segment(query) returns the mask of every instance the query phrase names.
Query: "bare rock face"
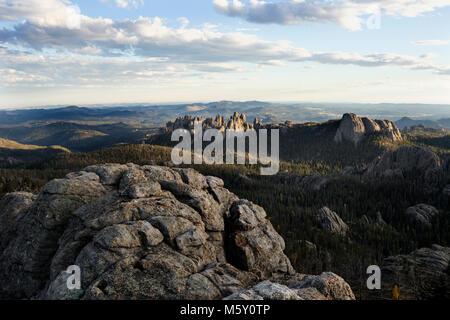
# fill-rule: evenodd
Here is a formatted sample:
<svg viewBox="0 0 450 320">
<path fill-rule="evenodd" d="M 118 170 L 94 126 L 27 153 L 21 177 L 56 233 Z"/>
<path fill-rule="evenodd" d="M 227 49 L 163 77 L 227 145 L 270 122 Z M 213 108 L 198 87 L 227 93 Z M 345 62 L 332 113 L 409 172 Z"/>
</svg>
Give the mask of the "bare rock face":
<svg viewBox="0 0 450 320">
<path fill-rule="evenodd" d="M 433 299 L 450 299 L 450 271 L 449 267 L 450 259 L 450 248 L 434 245 L 430 248 L 422 248 L 407 255 L 402 255 L 385 258 L 381 267 L 382 275 L 382 289 L 388 297 L 396 283 L 399 287 L 400 299 L 404 300 L 409 299 L 422 299 L 426 300 Z"/>
<path fill-rule="evenodd" d="M 388 151 L 370 163 L 366 169 L 363 176 L 366 178 L 372 178 L 387 177 L 402 178 L 411 173 L 417 175 L 422 174 L 431 189 L 439 175 L 441 162 L 439 157 L 431 151 L 425 148 L 414 146 L 404 146 L 406 147 L 401 147 L 394 151 Z"/>
<path fill-rule="evenodd" d="M 297 274 L 290 276 L 284 276 L 282 275 L 275 278 L 271 281 L 283 285 L 295 292 L 299 296 L 300 300 L 354 300 L 355 297 L 349 285 L 339 276 L 331 272 L 325 272 L 321 274 L 313 276 L 314 275 Z"/>
<path fill-rule="evenodd" d="M 276 278 L 271 281 L 265 281 L 256 285 L 249 289 L 235 293 L 225 298 L 225 300 L 355 300 L 355 297 L 349 285 L 340 277 L 329 271 L 317 276 L 312 276 L 301 274 L 296 274 L 292 276 Z"/>
<path fill-rule="evenodd" d="M 36 198 L 33 194 L 29 193 L 21 192 L 11 193 L 4 196 L 0 201 L 0 208 L 4 208 L 0 216 L 0 224 L 2 231 L 0 234 L 0 251 L 2 251 L 7 244 L 10 238 L 15 236 L 14 230 L 10 227 L 17 221 L 20 220 L 23 215 L 24 211 L 29 207 Z"/>
<path fill-rule="evenodd" d="M 228 250 L 228 257 L 230 262 L 241 269 L 259 274 L 264 278 L 268 278 L 271 274 L 281 273 L 292 274 L 294 271 L 289 260 L 283 253 L 285 246 L 283 238 L 278 235 L 273 227 L 266 219 L 266 214 L 264 209 L 246 200 L 240 200 L 233 203 L 230 210 L 230 216 L 226 221 L 229 232 L 226 238 L 226 246 Z"/>
<path fill-rule="evenodd" d="M 264 281 L 254 286 L 250 289 L 236 293 L 223 299 L 226 300 L 302 300 L 297 294 L 296 292 L 281 284 L 273 283 L 270 281 Z"/>
<path fill-rule="evenodd" d="M 414 222 L 426 225 L 430 225 L 434 218 L 436 218 L 439 214 L 439 210 L 434 207 L 430 205 L 424 204 L 420 204 L 410 207 L 406 210 L 406 215 Z"/>
<path fill-rule="evenodd" d="M 299 299 L 329 297 L 326 293 L 336 290 L 330 286 L 343 284 L 328 282 L 317 288 L 313 282 L 294 292 L 273 280 L 281 277 L 287 281 L 296 274 L 284 252 L 284 242 L 267 219 L 264 209 L 246 200 L 241 200 L 223 187 L 223 180 L 213 177 L 206 177 L 194 170 L 153 166 L 107 164 L 89 167 L 48 183 L 38 196 L 24 193 L 8 194 L 0 202 L 0 298 L 35 299 L 219 299 L 251 290 L 246 296 L 265 299 Z M 76 265 L 81 269 L 81 289 L 67 289 L 68 267 Z M 343 297 L 335 294 L 336 300 Z"/>
<path fill-rule="evenodd" d="M 345 222 L 340 218 L 338 214 L 326 207 L 322 207 L 319 211 L 317 215 L 317 219 L 319 226 L 323 229 L 333 233 L 345 236 L 349 228 Z"/>
<path fill-rule="evenodd" d="M 350 113 L 348 114 L 344 114 L 342 118 L 338 129 L 335 136 L 335 141 L 339 143 L 343 141 L 350 141 L 356 144 L 360 141 L 365 134 L 365 126 L 361 118 L 354 114 Z"/>
<path fill-rule="evenodd" d="M 168 122 L 166 125 L 166 131 L 170 132 L 177 129 L 185 129 L 191 131 L 194 129 L 194 125 L 195 121 L 202 122 L 203 129 L 217 129 L 222 132 L 228 129 L 240 131 L 244 131 L 252 129 L 258 129 L 263 127 L 262 122 L 255 118 L 253 122 L 247 122 L 247 117 L 244 113 L 240 114 L 236 112 L 227 120 L 224 120 L 224 117 L 221 115 L 217 115 L 215 119 L 211 118 L 202 119 L 202 117 L 186 116 L 177 119 L 173 122 Z"/>
<path fill-rule="evenodd" d="M 403 139 L 400 131 L 391 121 L 383 120 L 373 120 L 366 118 L 361 118 L 355 114 L 351 113 L 348 113 L 343 115 L 338 129 L 335 136 L 335 141 L 339 143 L 345 141 L 349 141 L 356 144 L 364 137 L 369 134 L 375 133 L 379 133 L 394 141 L 399 141 Z"/>
<path fill-rule="evenodd" d="M 50 264 L 53 256 L 58 247 L 58 240 L 63 233 L 66 225 L 76 209 L 105 194 L 106 190 L 102 184 L 88 175 L 80 174 L 71 178 L 59 179 L 54 180 L 47 184 L 33 202 L 26 201 L 21 211 L 13 221 L 0 226 L 0 235 L 6 231 L 10 236 L 2 241 L 2 251 L 0 255 L 0 281 L 2 285 L 0 295 L 15 298 L 30 297 L 39 292 L 48 274 Z M 1 209 L 2 216 L 13 209 L 7 205 Z"/>
</svg>

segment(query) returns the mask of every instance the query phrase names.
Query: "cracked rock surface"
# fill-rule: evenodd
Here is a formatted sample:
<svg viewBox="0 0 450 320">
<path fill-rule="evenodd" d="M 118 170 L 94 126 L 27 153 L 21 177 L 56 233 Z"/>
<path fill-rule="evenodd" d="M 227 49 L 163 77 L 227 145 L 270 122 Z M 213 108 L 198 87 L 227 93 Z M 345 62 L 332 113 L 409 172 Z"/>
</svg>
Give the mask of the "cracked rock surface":
<svg viewBox="0 0 450 320">
<path fill-rule="evenodd" d="M 23 193 L 7 194 L 0 202 L 0 298 L 15 299 L 274 299 L 355 299 L 351 289 L 343 279 L 331 273 L 314 276 L 296 274 L 283 250 L 285 246 L 284 241 L 267 219 L 264 209 L 249 201 L 240 199 L 225 188 L 222 180 L 215 177 L 206 177 L 194 170 L 153 166 L 107 164 L 87 167 L 83 171 L 69 174 L 63 179 L 56 179 L 47 184 L 38 195 Z M 67 289 L 67 267 L 77 265 L 81 272 L 81 289 Z"/>
</svg>

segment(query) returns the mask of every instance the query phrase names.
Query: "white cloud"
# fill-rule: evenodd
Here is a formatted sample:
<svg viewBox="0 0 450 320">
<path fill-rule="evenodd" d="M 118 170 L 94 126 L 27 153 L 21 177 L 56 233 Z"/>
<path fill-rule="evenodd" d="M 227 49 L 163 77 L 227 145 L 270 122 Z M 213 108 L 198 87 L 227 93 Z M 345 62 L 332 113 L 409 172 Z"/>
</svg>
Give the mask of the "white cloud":
<svg viewBox="0 0 450 320">
<path fill-rule="evenodd" d="M 73 52 L 78 54 L 85 55 L 91 55 L 93 56 L 102 54 L 102 50 L 94 46 L 85 46 L 85 47 L 73 49 Z"/>
<path fill-rule="evenodd" d="M 26 19 L 28 23 L 48 28 L 53 28 L 75 29 L 79 27 L 79 22 L 81 18 L 79 7 L 70 3 L 65 2 L 58 0 L 48 0 L 44 1 L 34 0 L 16 0 L 12 2 L 8 0 L 0 0 L 0 21 L 17 21 L 20 19 Z"/>
<path fill-rule="evenodd" d="M 116 5 L 120 8 L 138 8 L 138 7 L 143 5 L 144 4 L 143 0 L 115 0 Z"/>
<path fill-rule="evenodd" d="M 245 16 L 246 9 L 245 4 L 238 0 L 214 0 L 214 3 L 215 7 L 223 13 L 229 16 L 234 16 L 241 17 Z"/>
<path fill-rule="evenodd" d="M 249 64 L 256 68 L 265 67 L 282 67 L 291 63 L 302 62 L 369 67 L 396 66 L 414 70 L 426 70 L 439 74 L 450 74 L 450 68 L 435 64 L 426 57 L 422 58 L 388 53 L 375 53 L 363 55 L 357 53 L 335 52 L 314 52 L 294 45 L 287 41 L 266 41 L 255 35 L 238 32 L 220 32 L 217 28 L 207 24 L 200 28 L 189 27 L 187 18 L 180 18 L 181 25 L 177 28 L 169 27 L 163 19 L 141 17 L 134 20 L 128 19 L 119 21 L 103 18 L 92 18 L 78 13 L 80 23 L 79 28 L 68 28 L 65 20 L 72 15 L 66 8 L 71 8 L 70 3 L 54 0 L 43 2 L 35 0 L 19 0 L 10 5 L 4 0 L 0 0 L 0 19 L 21 20 L 12 28 L 0 29 L 0 70 L 15 69 L 21 77 L 9 76 L 6 82 L 21 85 L 20 81 L 14 81 L 10 79 L 24 79 L 26 74 L 39 85 L 76 84 L 94 85 L 108 83 L 126 83 L 130 81 L 146 81 L 158 79 L 161 83 L 171 79 L 187 77 L 193 75 L 245 71 Z M 15 51 L 10 48 L 22 48 Z"/>
<path fill-rule="evenodd" d="M 240 17 L 250 22 L 257 23 L 294 24 L 298 24 L 304 22 L 319 22 L 323 23 L 330 22 L 337 24 L 351 30 L 360 30 L 365 17 L 378 13 L 394 16 L 407 17 L 415 17 L 423 13 L 432 12 L 437 9 L 443 7 L 450 6 L 450 0 L 340 0 L 330 1 L 308 0 L 296 0 L 276 2 L 255 0 L 249 0 L 244 2 L 237 0 L 213 0 L 215 8 L 220 12 L 231 17 Z"/>
<path fill-rule="evenodd" d="M 189 19 L 188 19 L 185 17 L 181 17 L 176 20 L 180 23 L 180 27 L 183 29 L 186 28 L 189 24 L 190 23 Z"/>
<path fill-rule="evenodd" d="M 429 59 L 437 57 L 437 54 L 430 52 L 428 53 L 423 54 L 419 57 L 426 59 Z"/>
<path fill-rule="evenodd" d="M 417 41 L 411 42 L 411 44 L 419 46 L 439 46 L 446 45 L 450 44 L 450 40 L 419 40 L 421 41 Z"/>
<path fill-rule="evenodd" d="M 117 7 L 127 9 L 133 8 L 136 9 L 144 5 L 144 0 L 98 0 L 103 3 L 107 3 L 111 1 L 113 1 Z"/>
</svg>

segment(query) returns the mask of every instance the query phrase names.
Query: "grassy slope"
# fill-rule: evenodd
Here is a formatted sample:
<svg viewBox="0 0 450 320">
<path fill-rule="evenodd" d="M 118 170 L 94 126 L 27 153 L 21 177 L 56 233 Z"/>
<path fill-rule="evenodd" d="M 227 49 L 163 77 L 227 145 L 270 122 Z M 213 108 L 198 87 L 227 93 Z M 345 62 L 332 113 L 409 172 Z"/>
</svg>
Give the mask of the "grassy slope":
<svg viewBox="0 0 450 320">
<path fill-rule="evenodd" d="M 47 146 L 40 146 L 24 144 L 18 143 L 18 142 L 6 139 L 0 138 L 0 148 L 6 149 L 17 150 L 40 150 L 49 148 L 54 149 L 61 150 L 70 153 L 70 152 L 71 151 L 66 148 L 57 145 L 53 146 L 45 147 Z"/>
</svg>

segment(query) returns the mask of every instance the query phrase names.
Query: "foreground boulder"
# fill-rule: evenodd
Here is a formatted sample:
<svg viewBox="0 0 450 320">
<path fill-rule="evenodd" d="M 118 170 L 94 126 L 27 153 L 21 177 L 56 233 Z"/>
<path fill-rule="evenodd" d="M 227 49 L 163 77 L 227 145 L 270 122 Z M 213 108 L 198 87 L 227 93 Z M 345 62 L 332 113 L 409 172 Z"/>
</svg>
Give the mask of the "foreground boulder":
<svg viewBox="0 0 450 320">
<path fill-rule="evenodd" d="M 21 193 L 9 194 L 0 201 L 0 298 L 33 299 L 211 299 L 251 297 L 258 299 L 342 299 L 353 298 L 350 287 L 333 273 L 318 281 L 304 280 L 315 276 L 297 275 L 283 251 L 285 247 L 284 241 L 266 218 L 264 209 L 246 200 L 242 200 L 223 187 L 223 181 L 219 178 L 203 176 L 194 170 L 153 166 L 122 165 L 109 164 L 89 167 L 48 183 L 38 196 Z M 69 266 L 77 266 L 81 272 L 81 289 L 67 289 L 67 281 L 70 275 L 66 272 Z M 337 294 L 344 287 L 346 295 Z M 326 277 L 340 279 L 329 282 Z"/>
<path fill-rule="evenodd" d="M 430 248 L 422 248 L 407 255 L 402 255 L 385 258 L 381 267 L 382 275 L 382 289 L 386 297 L 391 297 L 392 289 L 396 283 L 399 287 L 400 299 L 404 300 L 409 299 L 429 300 L 432 299 L 450 299 L 450 271 L 449 267 L 450 259 L 450 248 L 434 245 Z"/>
<path fill-rule="evenodd" d="M 227 300 L 355 300 L 355 297 L 349 285 L 340 277 L 330 272 L 325 272 L 320 275 L 312 276 L 300 274 L 284 277 L 276 277 L 270 281 L 265 281 L 258 284 L 249 289 L 235 293 L 225 298 Z"/>
</svg>

